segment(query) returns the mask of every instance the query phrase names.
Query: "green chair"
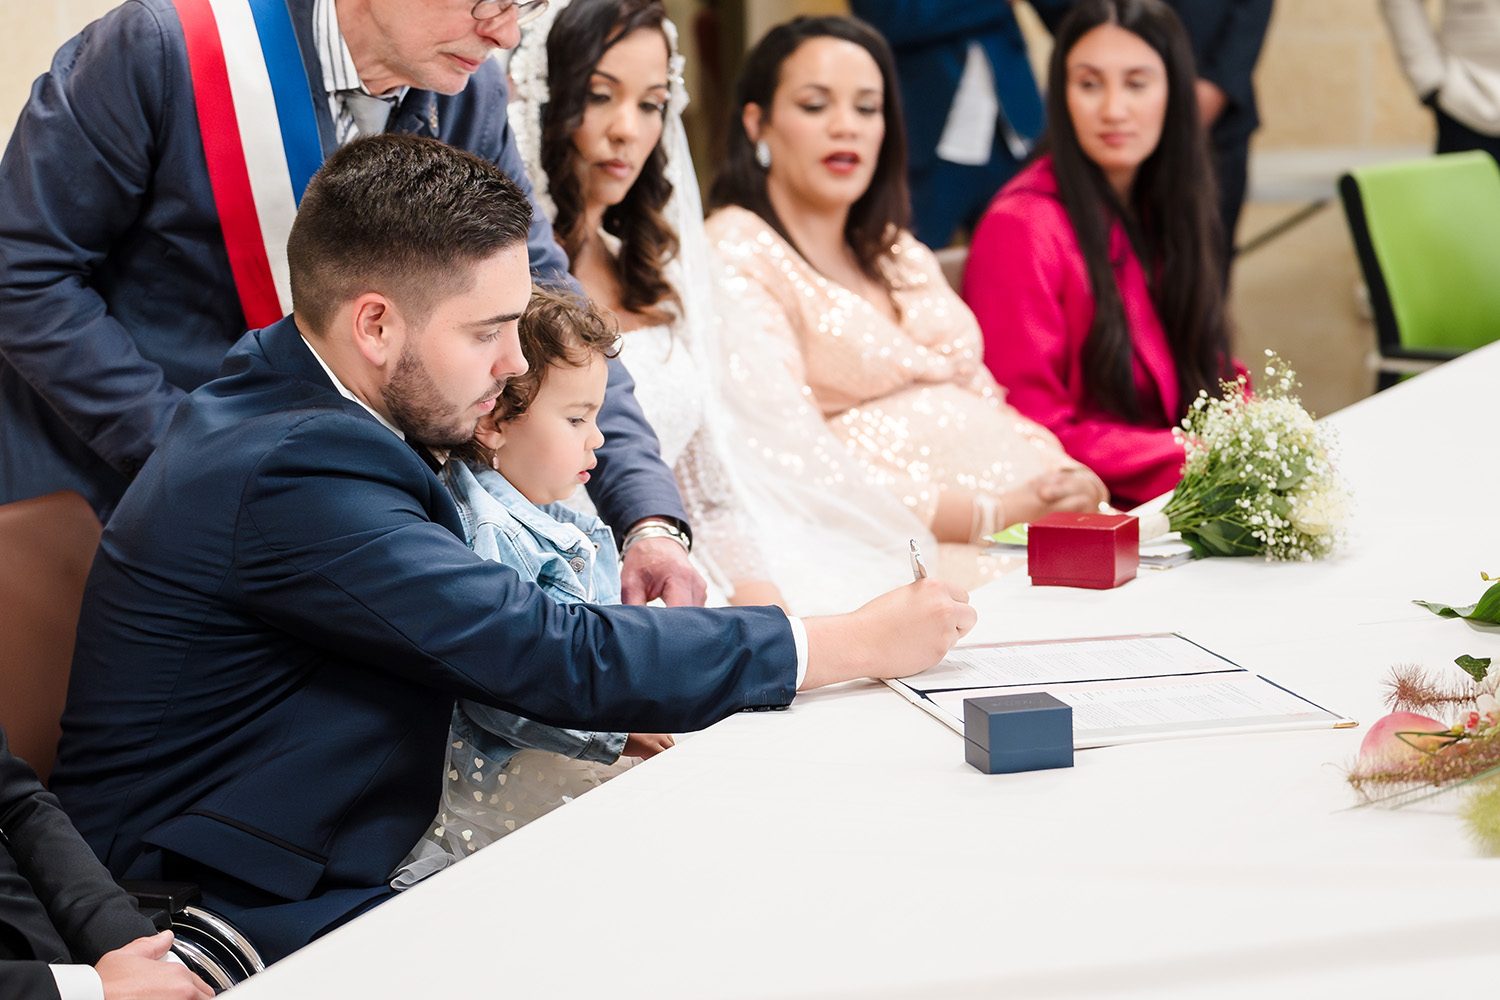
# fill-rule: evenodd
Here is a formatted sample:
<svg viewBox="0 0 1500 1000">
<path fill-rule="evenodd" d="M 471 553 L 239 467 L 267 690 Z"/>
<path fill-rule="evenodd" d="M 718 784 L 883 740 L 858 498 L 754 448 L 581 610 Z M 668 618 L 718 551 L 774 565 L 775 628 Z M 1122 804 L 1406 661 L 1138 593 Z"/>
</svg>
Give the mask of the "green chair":
<svg viewBox="0 0 1500 1000">
<path fill-rule="evenodd" d="M 1500 168 L 1488 153 L 1469 152 L 1357 169 L 1340 178 L 1339 189 L 1370 298 L 1378 341 L 1378 388 L 1500 338 Z"/>
</svg>

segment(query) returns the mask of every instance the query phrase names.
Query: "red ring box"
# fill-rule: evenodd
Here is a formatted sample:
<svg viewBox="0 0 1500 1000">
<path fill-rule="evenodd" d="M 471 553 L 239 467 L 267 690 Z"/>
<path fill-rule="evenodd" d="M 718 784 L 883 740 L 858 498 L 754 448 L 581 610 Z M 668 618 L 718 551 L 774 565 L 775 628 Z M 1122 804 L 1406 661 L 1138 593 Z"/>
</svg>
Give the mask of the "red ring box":
<svg viewBox="0 0 1500 1000">
<path fill-rule="evenodd" d="M 1112 589 L 1136 577 L 1139 563 L 1139 526 L 1137 517 L 1122 514 L 1076 513 L 1054 513 L 1031 523 L 1028 529 L 1028 570 L 1033 586 L 1064 586 L 1095 589 Z"/>
</svg>

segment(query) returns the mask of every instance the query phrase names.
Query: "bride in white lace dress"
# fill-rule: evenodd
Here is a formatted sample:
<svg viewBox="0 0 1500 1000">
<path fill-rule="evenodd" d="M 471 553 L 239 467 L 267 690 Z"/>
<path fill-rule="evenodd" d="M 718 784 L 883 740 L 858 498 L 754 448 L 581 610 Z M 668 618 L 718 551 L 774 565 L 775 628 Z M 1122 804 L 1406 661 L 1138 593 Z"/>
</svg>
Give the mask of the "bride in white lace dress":
<svg viewBox="0 0 1500 1000">
<path fill-rule="evenodd" d="M 663 459 L 673 468 L 694 532 L 694 558 L 710 583 L 710 596 L 740 604 L 783 604 L 781 593 L 770 580 L 728 452 L 727 431 L 716 404 L 719 369 L 712 327 L 714 309 L 695 268 L 705 275 L 710 257 L 702 232 L 702 209 L 680 118 L 686 99 L 675 29 L 657 0 L 563 0 L 530 27 L 508 64 L 513 84 L 510 121 L 540 203 L 549 214 L 575 277 L 595 304 L 614 313 L 622 333 L 619 356 L 636 382 L 635 394 L 659 438 Z"/>
</svg>

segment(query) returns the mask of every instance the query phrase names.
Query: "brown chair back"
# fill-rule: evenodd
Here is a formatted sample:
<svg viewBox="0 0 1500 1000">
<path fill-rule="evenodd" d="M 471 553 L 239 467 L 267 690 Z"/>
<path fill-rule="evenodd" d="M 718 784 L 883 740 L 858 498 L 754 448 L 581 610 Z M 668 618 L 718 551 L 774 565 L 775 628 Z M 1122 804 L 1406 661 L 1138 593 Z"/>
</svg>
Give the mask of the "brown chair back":
<svg viewBox="0 0 1500 1000">
<path fill-rule="evenodd" d="M 935 255 L 945 278 L 952 289 L 956 292 L 962 293 L 963 276 L 969 253 L 968 245 L 947 247 L 936 251 Z"/>
<path fill-rule="evenodd" d="M 101 525 L 87 502 L 76 492 L 60 492 L 43 497 L 0 505 L 0 719 L 13 753 L 27 761 L 46 782 L 55 759 L 84 585 L 101 535 Z"/>
</svg>

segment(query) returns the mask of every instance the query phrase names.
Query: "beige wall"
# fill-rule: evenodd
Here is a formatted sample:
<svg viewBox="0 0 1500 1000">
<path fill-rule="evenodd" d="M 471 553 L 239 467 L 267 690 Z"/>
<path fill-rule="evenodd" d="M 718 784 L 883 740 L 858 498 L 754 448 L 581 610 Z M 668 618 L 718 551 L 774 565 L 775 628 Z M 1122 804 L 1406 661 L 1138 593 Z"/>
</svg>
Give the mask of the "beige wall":
<svg viewBox="0 0 1500 1000">
<path fill-rule="evenodd" d="M 119 0 L 0 0 L 0 140 L 8 139 L 35 78 L 46 70 L 57 47 L 86 24 L 118 4 Z"/>
<path fill-rule="evenodd" d="M 746 0 L 746 38 L 750 44 L 759 39 L 769 28 L 798 14 L 848 14 L 847 0 Z"/>
<path fill-rule="evenodd" d="M 1431 115 L 1418 105 L 1399 66 L 1377 5 L 1369 0 L 1283 0 L 1277 7 L 1257 78 L 1265 125 L 1257 140 L 1257 148 L 1266 151 L 1320 147 L 1379 148 L 1429 144 L 1432 136 Z"/>
</svg>

